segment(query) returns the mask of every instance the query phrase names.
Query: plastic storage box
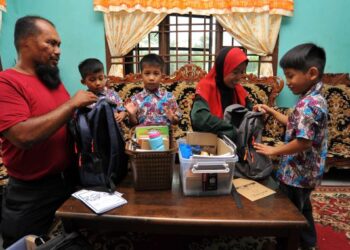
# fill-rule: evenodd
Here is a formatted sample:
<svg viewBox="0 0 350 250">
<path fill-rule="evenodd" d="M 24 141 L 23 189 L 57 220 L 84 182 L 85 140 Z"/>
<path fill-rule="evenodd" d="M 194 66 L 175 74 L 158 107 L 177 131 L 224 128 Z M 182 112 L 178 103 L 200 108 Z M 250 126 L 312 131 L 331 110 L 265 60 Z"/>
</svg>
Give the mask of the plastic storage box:
<svg viewBox="0 0 350 250">
<path fill-rule="evenodd" d="M 235 164 L 238 160 L 234 147 L 230 145 L 234 145 L 232 141 L 228 144 L 223 140 L 217 137 L 215 134 L 193 132 L 187 134 L 186 139 L 178 139 L 178 144 L 184 143 L 192 145 L 199 145 L 205 148 L 215 154 L 214 156 L 191 155 L 188 159 L 184 158 L 179 147 L 180 175 L 181 182 L 184 195 L 189 196 L 225 195 L 230 193 L 232 188 L 232 182 Z"/>
</svg>

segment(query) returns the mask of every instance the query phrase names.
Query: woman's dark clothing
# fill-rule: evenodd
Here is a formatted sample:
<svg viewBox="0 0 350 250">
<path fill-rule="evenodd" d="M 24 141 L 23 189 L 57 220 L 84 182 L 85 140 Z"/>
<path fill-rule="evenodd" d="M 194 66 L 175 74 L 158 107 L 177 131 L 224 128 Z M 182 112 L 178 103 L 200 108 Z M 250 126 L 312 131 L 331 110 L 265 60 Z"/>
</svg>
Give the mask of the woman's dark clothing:
<svg viewBox="0 0 350 250">
<path fill-rule="evenodd" d="M 199 96 L 197 96 L 193 104 L 191 112 L 191 116 L 192 126 L 194 131 L 206 132 L 210 132 L 216 134 L 224 134 L 230 138 L 234 141 L 236 137 L 236 130 L 232 124 L 211 114 L 207 102 Z M 247 97 L 246 102 L 246 107 L 251 110 L 253 106 L 251 102 Z"/>
</svg>

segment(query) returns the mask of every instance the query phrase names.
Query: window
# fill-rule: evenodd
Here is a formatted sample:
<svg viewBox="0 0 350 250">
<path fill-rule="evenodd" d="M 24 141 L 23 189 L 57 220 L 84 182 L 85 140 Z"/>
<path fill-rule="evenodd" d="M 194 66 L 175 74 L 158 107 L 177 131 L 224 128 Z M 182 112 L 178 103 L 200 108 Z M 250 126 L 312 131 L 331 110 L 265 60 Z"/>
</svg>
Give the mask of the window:
<svg viewBox="0 0 350 250">
<path fill-rule="evenodd" d="M 170 74 L 185 64 L 192 63 L 197 65 L 204 69 L 208 72 L 213 65 L 215 59 L 215 55 L 219 52 L 221 48 L 234 46 L 243 48 L 248 56 L 250 62 L 247 68 L 247 73 L 252 73 L 260 76 L 262 65 L 267 63 L 273 65 L 273 69 L 274 75 L 276 75 L 277 65 L 277 53 L 263 58 L 242 47 L 242 45 L 231 36 L 216 20 L 213 16 L 192 15 L 191 13 L 186 15 L 174 14 L 169 15 L 142 40 L 130 53 L 123 57 L 123 61 L 125 74 L 139 72 L 139 62 L 144 54 L 153 53 L 157 53 L 164 59 L 166 66 L 165 73 Z M 107 50 L 107 67 L 110 67 L 112 59 Z"/>
</svg>

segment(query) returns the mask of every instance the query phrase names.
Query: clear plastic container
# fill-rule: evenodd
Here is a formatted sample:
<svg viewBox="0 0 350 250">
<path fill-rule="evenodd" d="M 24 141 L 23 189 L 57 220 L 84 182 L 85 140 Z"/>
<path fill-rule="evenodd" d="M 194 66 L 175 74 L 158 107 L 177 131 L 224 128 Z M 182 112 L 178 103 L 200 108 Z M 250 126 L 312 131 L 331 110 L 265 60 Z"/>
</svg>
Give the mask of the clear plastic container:
<svg viewBox="0 0 350 250">
<path fill-rule="evenodd" d="M 180 171 L 180 176 L 184 195 L 189 196 L 199 196 L 222 195 L 230 194 L 232 187 L 232 182 L 235 164 L 239 158 L 235 155 L 225 156 L 214 156 L 200 157 L 192 156 L 188 159 L 184 158 L 179 149 Z M 181 141 L 177 142 L 181 144 Z"/>
</svg>

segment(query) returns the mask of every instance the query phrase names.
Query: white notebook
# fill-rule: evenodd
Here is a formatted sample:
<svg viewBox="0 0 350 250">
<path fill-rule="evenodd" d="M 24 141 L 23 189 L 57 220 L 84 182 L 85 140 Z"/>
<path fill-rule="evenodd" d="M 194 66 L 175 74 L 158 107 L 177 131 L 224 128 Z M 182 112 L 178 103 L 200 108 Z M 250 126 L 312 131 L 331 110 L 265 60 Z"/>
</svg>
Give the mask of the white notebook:
<svg viewBox="0 0 350 250">
<path fill-rule="evenodd" d="M 99 214 L 103 213 L 112 209 L 118 207 L 127 203 L 127 200 L 122 197 L 122 194 L 116 191 L 112 193 L 82 189 L 82 190 L 76 192 L 72 194 L 72 196 L 82 201 L 96 213 Z"/>
</svg>

